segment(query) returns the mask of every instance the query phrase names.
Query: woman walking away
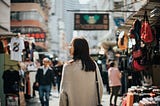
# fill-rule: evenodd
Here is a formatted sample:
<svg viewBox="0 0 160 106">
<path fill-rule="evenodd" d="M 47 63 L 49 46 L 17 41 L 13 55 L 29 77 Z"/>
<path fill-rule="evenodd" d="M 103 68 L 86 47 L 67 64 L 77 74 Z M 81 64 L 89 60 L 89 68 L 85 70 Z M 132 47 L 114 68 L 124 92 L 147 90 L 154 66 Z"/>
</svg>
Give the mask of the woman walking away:
<svg viewBox="0 0 160 106">
<path fill-rule="evenodd" d="M 108 70 L 109 83 L 110 89 L 110 106 L 116 106 L 117 99 L 121 85 L 121 74 L 118 68 L 113 66 L 115 66 L 115 63 L 112 61 L 111 60 L 109 66 L 110 64 L 110 66 Z M 115 96 L 114 99 L 114 104 L 112 104 L 112 100 L 113 96 Z"/>
<path fill-rule="evenodd" d="M 71 60 L 64 64 L 64 66 L 62 72 L 62 78 L 60 88 L 60 97 L 59 106 L 97 106 L 98 99 L 97 98 L 97 92 L 96 83 L 95 70 L 97 73 L 97 75 L 99 83 L 99 88 L 100 98 L 102 98 L 103 88 L 102 78 L 101 77 L 98 66 L 97 65 L 91 58 L 89 54 L 89 49 L 88 42 L 83 38 L 75 38 L 71 41 L 70 50 L 70 55 L 72 56 L 72 60 Z"/>
</svg>

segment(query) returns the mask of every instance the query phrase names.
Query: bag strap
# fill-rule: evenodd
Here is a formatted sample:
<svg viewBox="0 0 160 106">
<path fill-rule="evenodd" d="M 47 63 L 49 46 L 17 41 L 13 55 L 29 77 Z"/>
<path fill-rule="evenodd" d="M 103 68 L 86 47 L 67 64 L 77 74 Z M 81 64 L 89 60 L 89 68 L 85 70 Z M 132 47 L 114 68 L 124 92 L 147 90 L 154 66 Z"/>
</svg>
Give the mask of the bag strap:
<svg viewBox="0 0 160 106">
<path fill-rule="evenodd" d="M 96 82 L 97 93 L 98 99 L 98 106 L 102 106 L 100 102 L 100 98 L 99 89 L 98 79 L 97 74 L 97 70 L 95 70 L 95 74 Z"/>
<path fill-rule="evenodd" d="M 144 13 L 144 21 L 149 23 L 147 12 L 146 10 Z"/>
</svg>

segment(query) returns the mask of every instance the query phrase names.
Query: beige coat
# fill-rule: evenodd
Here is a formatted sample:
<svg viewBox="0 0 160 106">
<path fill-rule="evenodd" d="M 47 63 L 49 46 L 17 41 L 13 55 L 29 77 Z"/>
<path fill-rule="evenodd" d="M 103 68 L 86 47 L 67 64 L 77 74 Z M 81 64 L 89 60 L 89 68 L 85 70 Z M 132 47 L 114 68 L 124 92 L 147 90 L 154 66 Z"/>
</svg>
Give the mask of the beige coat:
<svg viewBox="0 0 160 106">
<path fill-rule="evenodd" d="M 65 63 L 63 68 L 62 77 L 60 88 L 60 97 L 59 106 L 96 106 L 97 102 L 97 92 L 95 78 L 95 73 L 93 72 L 86 72 L 81 70 L 82 67 L 81 62 L 82 61 L 76 61 L 78 62 L 69 63 Z M 99 84 L 100 97 L 102 98 L 103 90 L 103 85 L 102 80 L 98 67 L 97 68 L 97 73 Z"/>
</svg>

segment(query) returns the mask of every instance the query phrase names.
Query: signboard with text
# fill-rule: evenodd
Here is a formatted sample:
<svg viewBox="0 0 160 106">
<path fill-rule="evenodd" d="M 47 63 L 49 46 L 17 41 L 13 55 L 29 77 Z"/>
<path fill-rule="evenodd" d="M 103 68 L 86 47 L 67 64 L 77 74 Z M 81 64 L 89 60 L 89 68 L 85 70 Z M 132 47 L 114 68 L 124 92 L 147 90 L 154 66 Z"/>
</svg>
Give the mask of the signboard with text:
<svg viewBox="0 0 160 106">
<path fill-rule="evenodd" d="M 103 13 L 75 13 L 74 16 L 74 30 L 109 30 L 109 14 Z"/>
<path fill-rule="evenodd" d="M 44 32 L 40 32 L 42 33 L 31 33 L 27 34 L 27 37 L 31 37 L 35 38 L 35 42 L 45 42 L 46 38 L 46 36 Z"/>
</svg>

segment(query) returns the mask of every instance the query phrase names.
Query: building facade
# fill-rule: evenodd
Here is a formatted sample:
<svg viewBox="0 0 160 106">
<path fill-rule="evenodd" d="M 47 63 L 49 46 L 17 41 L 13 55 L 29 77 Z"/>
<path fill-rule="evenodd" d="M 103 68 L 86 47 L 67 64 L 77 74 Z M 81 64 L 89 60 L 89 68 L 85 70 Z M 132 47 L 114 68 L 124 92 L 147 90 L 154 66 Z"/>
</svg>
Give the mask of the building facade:
<svg viewBox="0 0 160 106">
<path fill-rule="evenodd" d="M 55 54 L 60 60 L 67 60 L 68 57 L 66 56 L 68 55 L 67 48 L 66 48 L 68 43 L 69 43 L 73 36 L 74 26 L 74 13 L 69 11 L 70 10 L 74 10 L 78 8 L 79 8 L 79 1 L 77 0 L 52 0 L 52 6 L 49 19 L 50 21 L 49 26 L 50 38 L 49 36 L 50 45 L 49 49 L 51 53 Z"/>
<path fill-rule="evenodd" d="M 46 0 L 43 1 L 39 0 L 27 0 L 23 1 L 19 0 L 11 0 L 11 32 L 24 34 L 26 38 L 34 38 L 37 49 L 37 51 L 41 52 L 43 51 L 47 51 L 46 39 L 48 35 L 48 11 L 50 8 Z"/>
<path fill-rule="evenodd" d="M 0 9 L 1 7 L 0 14 L 1 14 L 0 21 L 0 34 L 6 33 L 10 32 L 10 4 L 11 6 L 10 0 L 0 0 Z"/>
</svg>

